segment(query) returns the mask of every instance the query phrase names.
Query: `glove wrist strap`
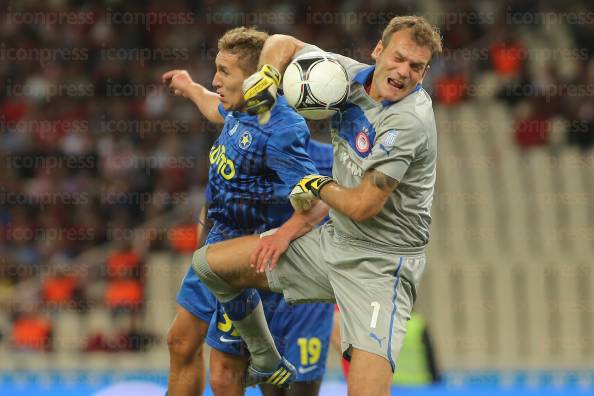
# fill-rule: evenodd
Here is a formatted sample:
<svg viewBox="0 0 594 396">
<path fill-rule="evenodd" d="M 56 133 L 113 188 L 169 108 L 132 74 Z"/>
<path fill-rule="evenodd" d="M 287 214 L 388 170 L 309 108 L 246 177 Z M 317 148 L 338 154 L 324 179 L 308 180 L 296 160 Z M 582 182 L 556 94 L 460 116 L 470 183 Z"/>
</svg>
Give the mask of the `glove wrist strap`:
<svg viewBox="0 0 594 396">
<path fill-rule="evenodd" d="M 265 64 L 260 67 L 260 72 L 271 78 L 278 87 L 280 84 L 281 79 L 281 75 L 279 71 L 273 66 L 269 64 Z"/>
<path fill-rule="evenodd" d="M 319 180 L 317 184 L 316 188 L 312 189 L 312 192 L 316 198 L 320 199 L 321 197 L 321 192 L 323 188 L 324 187 L 330 183 L 335 181 L 330 177 L 324 177 Z"/>
</svg>

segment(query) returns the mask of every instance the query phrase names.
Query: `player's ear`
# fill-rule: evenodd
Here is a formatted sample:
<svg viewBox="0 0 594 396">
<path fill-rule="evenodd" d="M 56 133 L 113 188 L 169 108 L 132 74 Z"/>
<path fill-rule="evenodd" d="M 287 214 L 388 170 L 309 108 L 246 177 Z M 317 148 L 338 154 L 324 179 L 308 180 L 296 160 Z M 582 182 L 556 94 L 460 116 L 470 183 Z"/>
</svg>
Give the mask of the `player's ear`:
<svg viewBox="0 0 594 396">
<path fill-rule="evenodd" d="M 381 38 L 376 45 L 371 55 L 372 59 L 377 60 L 377 59 L 381 54 L 381 53 L 383 50 L 383 44 Z"/>
</svg>

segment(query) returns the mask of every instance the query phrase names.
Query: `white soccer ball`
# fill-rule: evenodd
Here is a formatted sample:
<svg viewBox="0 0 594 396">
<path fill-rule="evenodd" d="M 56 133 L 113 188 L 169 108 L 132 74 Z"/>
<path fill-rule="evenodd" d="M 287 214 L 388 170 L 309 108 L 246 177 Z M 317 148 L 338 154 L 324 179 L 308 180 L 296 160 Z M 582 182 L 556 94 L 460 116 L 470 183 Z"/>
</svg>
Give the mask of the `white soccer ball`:
<svg viewBox="0 0 594 396">
<path fill-rule="evenodd" d="M 304 117 L 313 120 L 320 120 L 330 117 L 344 105 L 348 98 L 350 86 L 348 75 L 344 67 L 330 54 L 322 52 L 315 52 L 306 54 L 298 57 L 289 64 L 283 76 L 282 85 L 283 91 L 288 104 Z"/>
</svg>

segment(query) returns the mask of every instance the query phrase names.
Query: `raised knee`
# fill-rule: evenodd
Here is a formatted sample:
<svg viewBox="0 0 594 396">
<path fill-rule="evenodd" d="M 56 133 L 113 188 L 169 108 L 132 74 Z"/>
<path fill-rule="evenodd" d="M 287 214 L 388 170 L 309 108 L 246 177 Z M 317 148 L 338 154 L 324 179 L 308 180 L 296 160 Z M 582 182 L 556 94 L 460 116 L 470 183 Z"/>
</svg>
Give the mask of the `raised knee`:
<svg viewBox="0 0 594 396">
<path fill-rule="evenodd" d="M 208 248 L 208 246 L 204 246 L 194 252 L 192 260 L 192 267 L 198 277 L 203 281 L 207 280 L 210 270 L 206 257 L 206 251 Z"/>
</svg>

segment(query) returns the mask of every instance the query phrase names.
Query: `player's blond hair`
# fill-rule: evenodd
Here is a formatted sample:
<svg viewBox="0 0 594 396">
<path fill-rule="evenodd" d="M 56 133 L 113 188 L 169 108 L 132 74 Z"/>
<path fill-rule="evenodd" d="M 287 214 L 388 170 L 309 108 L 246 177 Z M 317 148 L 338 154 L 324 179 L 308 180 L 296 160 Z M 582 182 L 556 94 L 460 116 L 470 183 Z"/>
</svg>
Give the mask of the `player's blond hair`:
<svg viewBox="0 0 594 396">
<path fill-rule="evenodd" d="M 260 54 L 265 42 L 269 35 L 265 32 L 260 31 L 254 28 L 241 27 L 237 27 L 226 32 L 218 41 L 218 51 L 227 51 L 231 53 L 239 55 L 240 63 L 247 74 L 250 74 L 256 71 Z"/>
<path fill-rule="evenodd" d="M 433 56 L 442 52 L 442 40 L 439 29 L 435 26 L 430 24 L 424 17 L 416 16 L 398 16 L 391 19 L 387 26 L 382 33 L 382 42 L 384 46 L 387 46 L 393 34 L 394 33 L 401 30 L 409 30 L 413 40 L 417 45 L 428 48 Z"/>
</svg>

